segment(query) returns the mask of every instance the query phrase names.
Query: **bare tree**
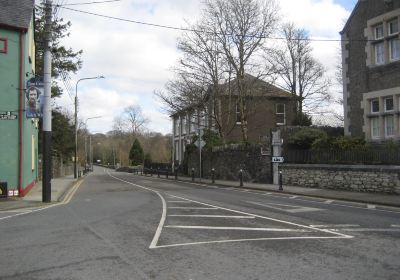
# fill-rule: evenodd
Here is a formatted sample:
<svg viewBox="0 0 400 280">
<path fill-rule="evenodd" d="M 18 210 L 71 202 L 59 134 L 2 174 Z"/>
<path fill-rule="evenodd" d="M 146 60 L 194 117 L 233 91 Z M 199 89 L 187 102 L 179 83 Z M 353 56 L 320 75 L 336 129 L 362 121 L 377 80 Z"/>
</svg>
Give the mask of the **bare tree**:
<svg viewBox="0 0 400 280">
<path fill-rule="evenodd" d="M 260 63 L 259 56 L 262 51 L 267 38 L 274 32 L 277 21 L 277 7 L 274 1 L 244 0 L 204 0 L 205 7 L 203 16 L 207 18 L 211 23 L 216 25 L 216 42 L 221 45 L 224 55 L 229 66 L 233 71 L 235 77 L 237 92 L 237 103 L 239 107 L 241 119 L 242 140 L 246 143 L 248 139 L 247 130 L 247 122 L 246 122 L 248 110 L 247 105 L 247 98 L 251 93 L 251 88 L 252 83 L 245 83 L 245 74 L 258 72 L 257 76 L 262 77 L 271 71 L 265 71 Z"/>
<path fill-rule="evenodd" d="M 127 132 L 131 133 L 132 135 L 136 135 L 141 133 L 145 129 L 145 125 L 150 121 L 143 115 L 141 107 L 138 105 L 132 105 L 127 107 L 126 107 L 121 115 L 114 118 L 113 127 L 113 131 L 118 133 Z"/>
<path fill-rule="evenodd" d="M 298 98 L 297 113 L 303 113 L 303 111 L 310 112 L 321 106 L 322 103 L 330 100 L 329 88 L 331 84 L 330 80 L 325 75 L 325 70 L 322 64 L 315 59 L 312 55 L 312 49 L 310 41 L 306 31 L 302 29 L 297 29 L 292 23 L 283 25 L 283 34 L 285 38 L 284 46 L 276 46 L 269 54 L 267 59 L 277 72 L 282 81 L 283 87 L 285 88 Z"/>
</svg>

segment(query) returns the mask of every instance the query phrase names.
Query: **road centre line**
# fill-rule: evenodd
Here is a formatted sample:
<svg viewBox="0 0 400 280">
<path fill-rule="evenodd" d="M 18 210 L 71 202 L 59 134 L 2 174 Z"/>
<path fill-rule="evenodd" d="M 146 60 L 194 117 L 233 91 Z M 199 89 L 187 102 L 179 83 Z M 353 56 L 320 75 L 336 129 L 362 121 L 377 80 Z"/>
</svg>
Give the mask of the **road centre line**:
<svg viewBox="0 0 400 280">
<path fill-rule="evenodd" d="M 168 225 L 164 227 L 170 228 L 191 229 L 200 229 L 221 230 L 230 230 L 251 231 L 258 231 L 279 232 L 313 232 L 310 230 L 298 229 L 294 229 L 274 228 L 261 228 L 241 227 L 226 227 L 206 226 L 196 226 L 176 225 Z"/>
<path fill-rule="evenodd" d="M 330 204 L 335 201 L 333 200 L 327 200 L 323 203 L 326 204 Z"/>
<path fill-rule="evenodd" d="M 175 196 L 174 195 L 175 198 L 182 199 L 190 201 L 207 206 L 213 207 L 212 206 L 219 208 L 217 209 L 225 210 L 236 213 L 241 214 L 248 215 L 260 218 L 290 225 L 319 231 L 330 234 L 337 235 L 341 238 L 353 238 L 352 236 L 339 233 L 330 231 L 325 229 L 312 228 L 312 227 L 295 223 L 277 219 L 269 217 L 261 216 L 262 215 L 253 214 L 241 211 L 235 210 L 217 206 L 188 199 L 183 197 Z"/>
<path fill-rule="evenodd" d="M 293 199 L 294 199 L 298 197 L 299 196 L 292 196 L 288 198 Z"/>
<path fill-rule="evenodd" d="M 179 215 L 172 214 L 174 215 L 168 215 L 168 217 L 192 217 L 209 218 L 225 218 L 242 219 L 253 219 L 256 217 L 252 216 L 242 216 L 224 215 L 188 215 L 183 215 L 177 214 Z"/>
<path fill-rule="evenodd" d="M 376 206 L 371 204 L 367 204 L 367 209 L 375 210 L 376 208 Z"/>
<path fill-rule="evenodd" d="M 400 228 L 400 225 L 396 225 L 395 224 L 391 225 L 391 227 Z"/>
</svg>

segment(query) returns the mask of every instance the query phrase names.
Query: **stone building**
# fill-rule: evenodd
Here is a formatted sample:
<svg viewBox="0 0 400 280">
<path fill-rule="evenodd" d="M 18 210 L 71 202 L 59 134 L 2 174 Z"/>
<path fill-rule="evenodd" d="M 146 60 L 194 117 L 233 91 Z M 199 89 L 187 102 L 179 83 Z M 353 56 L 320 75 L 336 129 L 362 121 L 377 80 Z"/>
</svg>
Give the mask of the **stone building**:
<svg viewBox="0 0 400 280">
<path fill-rule="evenodd" d="M 208 98 L 205 106 L 201 107 L 197 106 L 185 109 L 172 115 L 173 125 L 173 162 L 177 164 L 181 163 L 183 159 L 186 145 L 190 143 L 194 134 L 198 133 L 198 128 L 208 128 L 223 134 L 226 143 L 238 142 L 242 142 L 241 116 L 239 111 L 237 90 L 235 87 L 236 82 L 234 80 L 227 84 L 220 85 L 219 95 L 213 99 L 212 91 L 209 91 Z M 246 118 L 248 133 L 248 142 L 253 143 L 259 143 L 264 141 L 264 139 L 269 137 L 271 129 L 292 124 L 296 115 L 295 111 L 296 105 L 295 99 L 292 94 L 284 90 L 250 75 L 246 75 L 245 81 L 246 86 L 249 90 L 246 100 L 246 107 L 247 111 Z"/>
<path fill-rule="evenodd" d="M 341 32 L 342 45 L 343 86 L 344 116 L 345 134 L 357 137 L 363 137 L 370 142 L 383 142 L 389 140 L 400 141 L 400 123 L 399 119 L 400 103 L 400 41 L 399 37 L 400 5 L 400 0 L 359 0 L 346 24 Z"/>
</svg>

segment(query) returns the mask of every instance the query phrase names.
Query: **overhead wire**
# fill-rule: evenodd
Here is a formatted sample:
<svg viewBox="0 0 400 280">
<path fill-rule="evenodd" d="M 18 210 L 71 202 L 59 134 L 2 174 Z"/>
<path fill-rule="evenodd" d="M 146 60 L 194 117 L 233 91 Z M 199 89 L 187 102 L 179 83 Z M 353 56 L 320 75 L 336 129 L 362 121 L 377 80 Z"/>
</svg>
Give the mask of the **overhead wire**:
<svg viewBox="0 0 400 280">
<path fill-rule="evenodd" d="M 147 22 L 123 18 L 101 14 L 96 13 L 87 11 L 80 10 L 63 6 L 61 6 L 58 8 L 69 10 L 75 12 L 104 18 L 119 21 L 142 25 L 159 28 L 174 30 L 180 31 L 184 31 L 208 34 L 216 35 L 237 36 L 242 36 L 237 34 L 228 34 L 224 33 L 198 29 L 181 27 L 166 25 Z M 348 42 L 352 41 L 359 42 L 368 42 L 370 41 L 375 42 L 375 39 L 327 39 L 305 38 L 296 38 L 292 40 L 319 42 Z M 287 38 L 283 37 L 265 36 L 247 35 L 243 37 L 250 38 L 264 39 L 279 40 L 287 40 Z"/>
</svg>

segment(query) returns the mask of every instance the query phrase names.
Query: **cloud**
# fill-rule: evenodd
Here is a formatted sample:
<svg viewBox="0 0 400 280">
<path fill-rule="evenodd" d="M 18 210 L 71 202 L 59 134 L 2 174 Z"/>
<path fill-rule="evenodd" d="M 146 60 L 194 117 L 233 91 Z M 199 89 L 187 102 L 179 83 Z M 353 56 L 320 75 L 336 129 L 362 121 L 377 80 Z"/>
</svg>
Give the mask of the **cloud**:
<svg viewBox="0 0 400 280">
<path fill-rule="evenodd" d="M 151 119 L 150 128 L 156 131 L 166 133 L 170 132 L 171 127 L 168 115 L 162 113 L 161 104 L 153 95 L 154 89 L 162 89 L 167 80 L 172 77 L 170 69 L 174 66 L 179 56 L 176 46 L 176 39 L 182 34 L 178 31 L 164 29 L 98 17 L 61 9 L 60 16 L 72 22 L 71 35 L 64 40 L 65 46 L 70 46 L 75 50 L 83 50 L 83 68 L 72 79 L 71 86 L 80 78 L 102 75 L 107 79 L 95 82 L 84 82 L 79 85 L 80 115 L 82 119 L 102 114 L 102 119 L 89 120 L 89 130 L 105 132 L 112 129 L 112 121 L 114 117 L 121 113 L 124 107 L 134 104 L 140 105 L 145 114 Z M 109 16 L 164 25 L 181 27 L 186 26 L 186 20 L 193 22 L 199 15 L 201 4 L 200 0 L 132 0 L 112 3 L 81 6 L 69 6 L 75 9 L 88 11 Z M 332 0 L 280 0 L 281 14 L 284 18 L 309 31 L 311 37 L 320 38 L 339 38 L 338 34 L 350 12 Z M 337 49 L 340 43 L 316 42 L 313 44 L 315 57 L 320 60 L 332 74 L 336 61 Z M 71 111 L 73 109 L 72 102 L 67 94 L 56 101 Z"/>
</svg>

